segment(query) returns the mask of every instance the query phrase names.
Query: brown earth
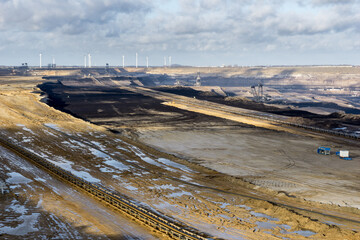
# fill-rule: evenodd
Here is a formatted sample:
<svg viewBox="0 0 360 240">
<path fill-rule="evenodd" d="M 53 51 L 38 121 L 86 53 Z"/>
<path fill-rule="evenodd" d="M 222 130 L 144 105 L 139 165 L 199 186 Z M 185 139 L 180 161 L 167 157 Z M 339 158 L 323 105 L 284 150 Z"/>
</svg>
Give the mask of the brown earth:
<svg viewBox="0 0 360 240">
<path fill-rule="evenodd" d="M 109 132 L 104 128 L 76 118 L 52 108 L 43 103 L 33 82 L 27 84 L 27 78 L 21 83 L 3 85 L 0 96 L 0 114 L 1 133 L 26 148 L 88 180 L 116 190 L 139 202 L 192 226 L 218 237 L 229 239 L 277 239 L 285 237 L 292 239 L 307 239 L 307 234 L 314 239 L 359 239 L 359 233 L 350 229 L 360 229 L 356 223 L 343 220 L 344 225 L 335 226 L 331 223 L 325 223 L 328 217 L 307 211 L 296 211 L 280 204 L 286 204 L 333 214 L 339 213 L 350 218 L 358 216 L 357 209 L 346 208 L 306 201 L 264 188 L 259 188 L 240 179 L 202 166 L 195 161 L 191 161 L 161 152 L 120 135 Z M 218 129 L 259 131 L 259 129 L 242 124 L 162 106 L 160 110 L 148 106 L 161 106 L 160 102 L 146 98 L 137 107 L 134 101 L 137 97 L 118 98 L 117 103 L 102 103 L 105 107 L 92 109 L 97 112 L 101 109 L 105 119 L 114 112 L 118 114 L 115 129 L 128 129 L 129 132 L 142 134 L 139 130 L 148 128 L 152 129 L 157 117 L 162 116 L 165 120 L 154 125 L 158 130 L 175 128 L 183 130 L 197 128 L 207 132 Z M 49 180 L 48 189 L 40 191 L 41 187 L 32 187 L 26 183 L 19 183 L 21 187 L 15 187 L 13 181 L 9 180 L 8 170 L 19 173 L 34 182 L 40 177 L 45 178 L 46 173 L 31 174 L 35 171 L 29 164 L 24 168 L 11 168 L 4 172 L 8 184 L 25 199 L 37 203 L 39 191 L 45 195 L 40 210 L 56 216 L 68 225 L 67 232 L 74 233 L 78 226 L 82 228 L 80 236 L 110 237 L 116 234 L 124 235 L 129 227 L 134 226 L 130 223 L 109 224 L 102 215 L 85 208 L 81 211 L 77 200 L 53 197 L 60 185 L 73 196 L 73 189 L 60 182 Z M 40 224 L 38 227 L 41 231 L 32 230 L 31 236 L 50 236 L 52 230 Z M 81 96 L 91 105 L 91 98 L 81 91 L 76 93 L 67 92 L 71 98 Z M 150 239 L 154 235 L 145 233 L 140 226 L 135 231 L 140 238 Z M 96 209 L 100 209 L 102 205 L 82 196 L 82 208 L 92 201 Z M 130 126 L 132 116 L 136 119 L 142 112 L 145 118 Z M 83 229 L 84 224 L 100 230 L 96 233 Z M 129 226 L 114 233 L 115 226 L 124 225 Z M 113 220 L 119 213 L 106 210 Z M 134 107 L 120 108 L 121 104 L 132 103 Z M 5 157 L 1 160 L 8 165 L 13 161 Z M 152 114 L 150 119 L 145 119 L 148 113 Z M 125 92 L 117 92 L 117 98 Z M 68 211 L 60 211 L 56 209 L 68 209 Z M 115 125 L 112 121 L 107 127 Z M 9 221 L 15 226 L 19 223 Z M 66 106 L 71 111 L 71 104 Z"/>
</svg>

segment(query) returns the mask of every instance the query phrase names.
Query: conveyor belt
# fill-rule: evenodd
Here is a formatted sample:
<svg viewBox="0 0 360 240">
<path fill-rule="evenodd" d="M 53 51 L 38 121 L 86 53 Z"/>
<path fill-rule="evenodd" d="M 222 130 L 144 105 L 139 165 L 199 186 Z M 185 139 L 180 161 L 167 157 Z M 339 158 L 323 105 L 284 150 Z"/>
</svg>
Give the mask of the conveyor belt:
<svg viewBox="0 0 360 240">
<path fill-rule="evenodd" d="M 166 234 L 173 239 L 184 240 L 204 240 L 215 239 L 208 236 L 208 235 L 197 230 L 189 227 L 184 224 L 177 222 L 152 211 L 139 206 L 124 197 L 110 191 L 109 190 L 95 184 L 89 182 L 79 177 L 74 175 L 70 172 L 65 170 L 46 160 L 20 147 L 9 140 L 5 140 L 3 137 L 0 137 L 0 145 L 1 145 L 22 157 L 34 163 L 38 166 L 62 180 L 78 187 L 99 199 L 106 202 L 115 208 L 146 224 L 155 230 Z"/>
</svg>

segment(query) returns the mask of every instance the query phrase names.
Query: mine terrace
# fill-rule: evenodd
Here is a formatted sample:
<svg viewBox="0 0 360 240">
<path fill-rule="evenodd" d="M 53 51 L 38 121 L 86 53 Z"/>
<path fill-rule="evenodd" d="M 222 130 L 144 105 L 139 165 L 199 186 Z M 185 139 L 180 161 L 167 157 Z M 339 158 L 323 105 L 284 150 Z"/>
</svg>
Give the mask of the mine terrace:
<svg viewBox="0 0 360 240">
<path fill-rule="evenodd" d="M 27 66 L 19 68 L 0 68 L 0 157 L 1 161 L 0 176 L 1 199 L 0 238 L 42 239 L 56 237 L 63 239 L 322 239 L 360 239 L 360 85 L 360 68 L 352 66 L 238 67 L 185 67 L 121 68 L 117 67 L 77 68 L 32 68 Z"/>
</svg>

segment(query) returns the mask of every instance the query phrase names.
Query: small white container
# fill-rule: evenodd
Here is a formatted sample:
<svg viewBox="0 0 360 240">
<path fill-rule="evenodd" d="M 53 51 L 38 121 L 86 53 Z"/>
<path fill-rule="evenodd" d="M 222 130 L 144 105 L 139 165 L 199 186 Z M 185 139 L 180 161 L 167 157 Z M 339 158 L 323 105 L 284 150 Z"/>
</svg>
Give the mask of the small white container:
<svg viewBox="0 0 360 240">
<path fill-rule="evenodd" d="M 340 150 L 339 156 L 342 158 L 349 157 L 349 151 L 347 150 Z"/>
</svg>

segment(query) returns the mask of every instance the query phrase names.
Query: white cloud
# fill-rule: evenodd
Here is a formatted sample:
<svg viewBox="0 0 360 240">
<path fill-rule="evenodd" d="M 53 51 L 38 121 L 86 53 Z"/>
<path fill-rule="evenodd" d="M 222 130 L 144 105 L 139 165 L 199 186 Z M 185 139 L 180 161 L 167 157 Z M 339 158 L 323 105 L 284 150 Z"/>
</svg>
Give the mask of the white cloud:
<svg viewBox="0 0 360 240">
<path fill-rule="evenodd" d="M 115 0 L 66 0 L 60 1 L 38 0 L 1 0 L 0 5 L 0 44 L 5 47 L 1 51 L 11 51 L 15 54 L 19 54 L 25 49 L 33 53 L 41 51 L 56 54 L 70 52 L 81 55 L 88 51 L 93 51 L 99 55 L 108 55 L 114 59 L 119 57 L 114 54 L 138 51 L 148 54 L 160 55 L 167 52 L 181 56 L 185 61 L 187 53 L 192 60 L 194 53 L 218 54 L 223 51 L 226 56 L 234 55 L 233 60 L 240 54 L 254 52 L 289 52 L 289 55 L 299 51 L 316 50 L 330 53 L 335 51 L 358 51 L 360 34 L 360 1 L 313 0 L 297 1 L 269 0 L 258 1 L 242 0 Z M 0 57 L 0 64 L 4 64 L 4 58 Z M 219 59 L 220 65 L 224 61 Z"/>
</svg>

